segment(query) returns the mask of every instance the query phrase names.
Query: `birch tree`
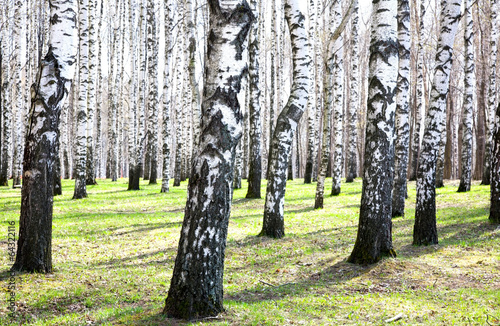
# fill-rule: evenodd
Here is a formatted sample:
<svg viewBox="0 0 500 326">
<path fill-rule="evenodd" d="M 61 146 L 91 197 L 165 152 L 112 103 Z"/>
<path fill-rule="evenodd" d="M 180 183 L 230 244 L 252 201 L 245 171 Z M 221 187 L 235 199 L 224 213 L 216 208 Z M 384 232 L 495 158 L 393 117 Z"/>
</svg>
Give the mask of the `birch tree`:
<svg viewBox="0 0 500 326">
<path fill-rule="evenodd" d="M 11 91 L 11 73 L 10 62 L 12 47 L 12 41 L 11 32 L 12 30 L 11 23 L 8 22 L 13 4 L 11 1 L 7 1 L 3 9 L 4 23 L 7 26 L 3 29 L 2 52 L 3 50 L 2 60 L 3 58 L 2 67 L 2 131 L 1 156 L 2 158 L 0 170 L 0 186 L 8 186 L 8 182 L 10 175 L 10 163 L 12 158 L 11 154 L 12 138 L 12 114 Z"/>
<path fill-rule="evenodd" d="M 175 265 L 165 306 L 164 313 L 172 317 L 188 319 L 199 317 L 215 316 L 223 310 L 223 283 L 224 255 L 231 204 L 235 151 L 242 134 L 242 116 L 237 97 L 247 65 L 245 61 L 246 39 L 253 18 L 251 10 L 245 0 L 236 1 L 208 0 L 210 15 L 210 26 L 202 109 L 202 119 L 200 143 L 193 162 L 188 188 L 188 196 Z"/>
<path fill-rule="evenodd" d="M 358 34 L 359 26 L 359 0 L 354 0 L 354 9 L 352 17 L 351 42 L 352 46 L 351 59 L 352 69 L 351 67 L 350 86 L 350 101 L 348 109 L 348 132 L 347 173 L 346 182 L 352 182 L 357 176 L 357 127 L 358 120 L 357 116 L 359 108 L 359 47 L 359 32 Z"/>
<path fill-rule="evenodd" d="M 79 13 L 79 83 L 78 108 L 76 113 L 77 117 L 76 126 L 76 166 L 75 185 L 73 199 L 79 199 L 87 197 L 86 184 L 86 178 L 87 142 L 87 112 L 88 102 L 89 56 L 89 0 L 80 0 Z"/>
<path fill-rule="evenodd" d="M 171 26 L 173 25 L 173 21 L 171 13 L 171 0 L 164 1 L 165 43 L 165 54 L 164 75 L 162 120 L 163 118 L 162 133 L 163 141 L 162 150 L 163 164 L 161 192 L 164 193 L 169 192 L 170 166 L 170 156 L 171 152 L 170 143 L 170 136 L 171 132 L 170 127 L 171 91 L 170 82 L 170 69 L 172 58 L 172 39 L 171 37 L 172 33 Z"/>
<path fill-rule="evenodd" d="M 485 152 L 484 167 L 481 185 L 489 185 L 491 173 L 492 143 L 495 111 L 497 103 L 496 66 L 498 46 L 497 44 L 498 40 L 498 28 L 497 15 L 498 9 L 497 0 L 490 0 L 490 22 L 491 26 L 490 47 L 490 74 L 488 82 L 488 99 L 487 106 L 486 129 L 486 137 Z"/>
<path fill-rule="evenodd" d="M 424 34 L 424 23 L 425 9 L 424 0 L 420 0 L 420 11 L 418 23 L 417 40 L 417 74 L 416 97 L 415 101 L 416 103 L 416 107 L 414 121 L 415 121 L 413 131 L 411 149 L 410 175 L 408 180 L 413 181 L 417 179 L 417 173 L 418 159 L 420 151 L 420 139 L 421 119 L 422 121 L 421 113 L 423 108 L 424 102 L 423 92 L 424 82 L 423 69 L 424 71 L 424 50 L 423 46 Z"/>
<path fill-rule="evenodd" d="M 461 161 L 462 165 L 460 183 L 458 190 L 458 192 L 465 192 L 470 191 L 472 174 L 472 126 L 474 103 L 475 80 L 474 65 L 474 55 L 473 40 L 474 36 L 473 29 L 472 6 L 472 0 L 465 0 L 465 24 L 464 43 L 465 47 L 464 51 L 465 55 L 464 76 L 464 101 L 462 115 L 462 146 Z"/>
<path fill-rule="evenodd" d="M 147 40 L 148 62 L 148 87 L 149 91 L 148 96 L 149 125 L 148 130 L 148 143 L 151 147 L 150 155 L 150 167 L 149 184 L 157 184 L 157 168 L 158 164 L 157 160 L 158 154 L 158 77 L 158 45 L 156 41 L 156 21 L 154 0 L 148 0 L 147 13 Z"/>
<path fill-rule="evenodd" d="M 335 41 L 334 48 L 333 68 L 334 88 L 334 112 L 333 125 L 335 136 L 334 151 L 332 173 L 332 186 L 331 195 L 336 196 L 340 194 L 341 190 L 341 182 L 343 167 L 343 145 L 344 141 L 343 124 L 343 113 L 344 93 L 342 88 L 344 76 L 343 64 L 344 46 L 344 39 L 342 35 L 339 35 L 339 38 Z M 333 6 L 333 12 L 334 18 L 337 24 L 340 22 L 341 16 L 341 0 L 335 0 Z"/>
<path fill-rule="evenodd" d="M 410 28 L 410 9 L 408 0 L 398 0 L 398 32 L 399 54 L 399 61 L 398 76 L 396 92 L 395 141 L 395 147 L 394 182 L 392 192 L 392 217 L 404 216 L 405 200 L 407 188 L 407 176 L 408 160 L 410 137 L 409 114 L 410 110 L 409 106 L 410 50 L 411 43 Z"/>
<path fill-rule="evenodd" d="M 418 166 L 416 207 L 413 240 L 413 245 L 429 245 L 438 243 L 436 220 L 435 187 L 436 175 L 436 167 L 441 131 L 446 110 L 446 100 L 449 90 L 449 82 L 452 63 L 453 45 L 460 16 L 461 3 L 457 0 L 441 0 L 441 25 L 436 56 L 436 61 L 428 111 L 425 122 L 425 126 Z"/>
<path fill-rule="evenodd" d="M 88 45 L 88 101 L 87 108 L 86 143 L 87 147 L 86 168 L 86 185 L 96 185 L 95 163 L 94 154 L 94 126 L 95 108 L 101 104 L 96 101 L 97 90 L 96 87 L 97 44 L 96 27 L 95 29 L 96 21 L 96 4 L 97 0 L 88 0 Z"/>
<path fill-rule="evenodd" d="M 249 42 L 249 74 L 248 78 L 249 82 L 249 107 L 248 105 L 250 123 L 249 134 L 250 143 L 249 156 L 248 188 L 246 198 L 261 198 L 262 159 L 261 155 L 262 139 L 262 129 L 260 109 L 260 97 L 261 93 L 260 89 L 259 68 L 259 39 L 260 41 L 259 28 L 260 20 L 264 16 L 261 16 L 259 11 L 260 1 L 256 0 L 251 0 L 250 3 L 255 20 L 250 31 Z"/>
<path fill-rule="evenodd" d="M 76 24 L 77 20 L 78 5 L 76 0 L 51 0 L 50 5 L 50 35 L 48 51 L 40 64 L 38 75 L 39 83 L 33 84 L 31 104 L 24 154 L 23 179 L 19 236 L 16 257 L 12 270 L 21 271 L 50 273 L 52 269 L 52 255 L 51 251 L 53 196 L 53 163 L 57 154 L 55 151 L 60 112 L 69 92 L 77 58 L 78 42 L 78 28 Z"/>
<path fill-rule="evenodd" d="M 306 20 L 307 9 L 306 4 L 297 0 L 287 0 L 285 4 L 285 15 L 288 25 L 292 44 L 293 80 L 290 96 L 286 105 L 279 115 L 271 142 L 271 149 L 269 163 L 269 171 L 264 212 L 263 227 L 260 235 L 276 238 L 281 238 L 285 235 L 284 230 L 284 204 L 287 175 L 288 161 L 296 128 L 299 121 L 307 107 L 307 102 L 309 94 L 309 84 L 311 80 L 310 70 L 312 69 L 312 60 L 307 31 Z"/>
<path fill-rule="evenodd" d="M 496 111 L 494 123 L 494 129 L 492 147 L 491 176 L 490 191 L 491 189 L 490 209 L 489 222 L 496 224 L 500 224 L 500 105 Z"/>
<path fill-rule="evenodd" d="M 397 1 L 393 0 L 373 1 L 373 10 L 370 49 L 367 112 L 366 141 L 365 145 L 363 185 L 360 213 L 356 243 L 348 261 L 357 264 L 370 264 L 378 261 L 384 256 L 396 256 L 392 244 L 391 199 L 390 195 L 393 181 L 393 149 L 394 119 L 396 107 L 396 90 L 398 75 L 397 9 Z"/>
</svg>

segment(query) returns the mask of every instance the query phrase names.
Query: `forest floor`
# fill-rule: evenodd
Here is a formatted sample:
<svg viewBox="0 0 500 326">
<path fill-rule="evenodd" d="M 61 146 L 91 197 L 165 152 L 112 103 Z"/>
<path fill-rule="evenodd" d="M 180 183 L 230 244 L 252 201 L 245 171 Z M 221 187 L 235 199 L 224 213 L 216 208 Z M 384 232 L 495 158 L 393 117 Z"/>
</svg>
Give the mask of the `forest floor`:
<svg viewBox="0 0 500 326">
<path fill-rule="evenodd" d="M 373 266 L 356 266 L 346 262 L 356 238 L 361 192 L 361 180 L 342 185 L 342 194 L 337 197 L 325 197 L 325 209 L 314 210 L 315 183 L 306 186 L 300 178 L 288 183 L 285 208 L 286 235 L 281 241 L 257 236 L 261 229 L 264 200 L 245 200 L 246 189 L 235 190 L 228 235 L 224 274 L 225 312 L 216 318 L 186 322 L 165 318 L 161 313 L 171 278 L 186 198 L 186 182 L 166 194 L 160 194 L 160 185 L 141 184 L 142 191 L 127 191 L 127 179 L 113 183 L 108 180 L 98 180 L 99 185 L 88 187 L 89 198 L 81 200 L 71 200 L 74 182 L 63 180 L 63 196 L 55 197 L 52 247 L 54 271 L 51 275 L 23 274 L 15 276 L 17 310 L 14 319 L 7 315 L 9 266 L 7 246 L 8 222 L 14 221 L 18 230 L 20 202 L 20 189 L 0 188 L 0 286 L 2 290 L 0 301 L 0 325 L 301 325 L 500 325 L 500 226 L 489 224 L 489 187 L 474 183 L 471 193 L 455 193 L 459 182 L 451 181 L 437 191 L 439 245 L 420 247 L 411 246 L 415 203 L 415 182 L 409 183 L 409 195 L 405 217 L 393 220 L 393 243 L 399 257 L 384 259 Z M 328 179 L 325 193 L 330 194 L 331 179 Z"/>
</svg>

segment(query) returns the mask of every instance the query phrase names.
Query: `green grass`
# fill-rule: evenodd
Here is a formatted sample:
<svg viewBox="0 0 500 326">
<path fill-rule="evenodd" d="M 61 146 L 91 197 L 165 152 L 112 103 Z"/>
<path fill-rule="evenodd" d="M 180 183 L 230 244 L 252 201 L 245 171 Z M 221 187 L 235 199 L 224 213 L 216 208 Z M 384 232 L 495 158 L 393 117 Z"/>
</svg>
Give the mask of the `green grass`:
<svg viewBox="0 0 500 326">
<path fill-rule="evenodd" d="M 286 236 L 279 241 L 255 236 L 261 231 L 264 200 L 245 200 L 246 189 L 235 190 L 227 244 L 224 279 L 226 312 L 215 318 L 187 323 L 166 318 L 160 314 L 166 297 L 173 267 L 186 197 L 186 183 L 166 194 L 159 194 L 160 185 L 141 184 L 142 191 L 127 192 L 127 180 L 121 179 L 117 183 L 99 179 L 99 185 L 88 187 L 89 198 L 72 201 L 73 181 L 63 181 L 63 195 L 55 198 L 53 232 L 53 253 L 54 273 L 49 275 L 33 274 L 18 275 L 16 285 L 17 318 L 13 320 L 7 316 L 7 276 L 10 265 L 7 254 L 7 221 L 19 221 L 20 189 L 0 188 L 0 284 L 3 293 L 0 303 L 0 325 L 177 325 L 181 324 L 240 325 L 384 325 L 386 320 L 401 313 L 405 316 L 393 325 L 500 325 L 500 227 L 488 223 L 489 203 L 489 187 L 474 184 L 471 193 L 456 193 L 458 182 L 449 182 L 437 195 L 439 245 L 424 247 L 411 246 L 415 201 L 415 183 L 410 183 L 405 217 L 393 220 L 393 242 L 399 256 L 365 267 L 345 263 L 356 237 L 362 181 L 342 185 L 342 194 L 337 197 L 325 197 L 324 210 L 313 210 L 315 185 L 304 185 L 302 179 L 288 182 L 285 212 Z M 331 178 L 324 192 L 330 194 Z"/>
</svg>

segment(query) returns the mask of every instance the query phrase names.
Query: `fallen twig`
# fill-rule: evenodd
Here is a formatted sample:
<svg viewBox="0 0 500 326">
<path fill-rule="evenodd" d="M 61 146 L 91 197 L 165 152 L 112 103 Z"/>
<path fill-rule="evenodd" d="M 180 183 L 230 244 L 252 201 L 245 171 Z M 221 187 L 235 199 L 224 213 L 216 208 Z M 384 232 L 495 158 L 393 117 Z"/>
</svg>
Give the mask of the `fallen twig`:
<svg viewBox="0 0 500 326">
<path fill-rule="evenodd" d="M 385 320 L 386 323 L 389 323 L 397 321 L 403 318 L 404 316 L 404 314 L 403 313 L 399 313 L 399 314 L 395 316 L 392 318 Z"/>
<path fill-rule="evenodd" d="M 264 284 L 272 287 L 276 287 L 276 285 L 271 284 L 262 280 L 259 281 Z"/>
</svg>

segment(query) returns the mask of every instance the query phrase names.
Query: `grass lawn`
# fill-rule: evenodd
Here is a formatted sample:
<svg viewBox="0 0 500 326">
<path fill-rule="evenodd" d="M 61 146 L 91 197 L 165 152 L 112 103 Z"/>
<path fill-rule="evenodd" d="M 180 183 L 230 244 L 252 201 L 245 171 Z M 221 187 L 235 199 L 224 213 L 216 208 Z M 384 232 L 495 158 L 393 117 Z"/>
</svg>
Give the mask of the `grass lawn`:
<svg viewBox="0 0 500 326">
<path fill-rule="evenodd" d="M 215 318 L 188 323 L 165 318 L 161 313 L 171 278 L 186 197 L 186 183 L 166 194 L 160 194 L 160 185 L 141 184 L 142 190 L 133 192 L 127 191 L 127 179 L 112 183 L 108 180 L 98 180 L 99 185 L 88 187 L 89 198 L 76 201 L 72 199 L 74 181 L 63 180 L 63 196 L 55 197 L 52 246 L 54 271 L 51 275 L 23 274 L 16 276 L 16 319 L 8 318 L 7 295 L 9 262 L 7 247 L 8 222 L 15 221 L 17 230 L 19 225 L 20 189 L 0 188 L 0 284 L 3 293 L 0 302 L 0 325 L 278 325 L 386 325 L 388 319 L 402 314 L 402 318 L 389 324 L 394 325 L 500 325 L 500 227 L 489 223 L 489 187 L 474 183 L 471 193 L 455 193 L 459 183 L 453 180 L 437 191 L 439 246 L 415 247 L 411 245 L 415 202 L 415 183 L 410 183 L 405 217 L 394 219 L 393 240 L 398 257 L 386 259 L 374 265 L 362 267 L 346 263 L 356 237 L 361 191 L 361 180 L 342 185 L 342 195 L 325 198 L 325 210 L 314 210 L 315 183 L 307 186 L 299 179 L 288 183 L 285 210 L 285 237 L 279 241 L 255 236 L 261 231 L 264 200 L 245 200 L 246 189 L 235 190 L 226 253 L 224 279 L 226 312 Z M 327 179 L 325 193 L 330 194 L 331 179 Z"/>
</svg>

